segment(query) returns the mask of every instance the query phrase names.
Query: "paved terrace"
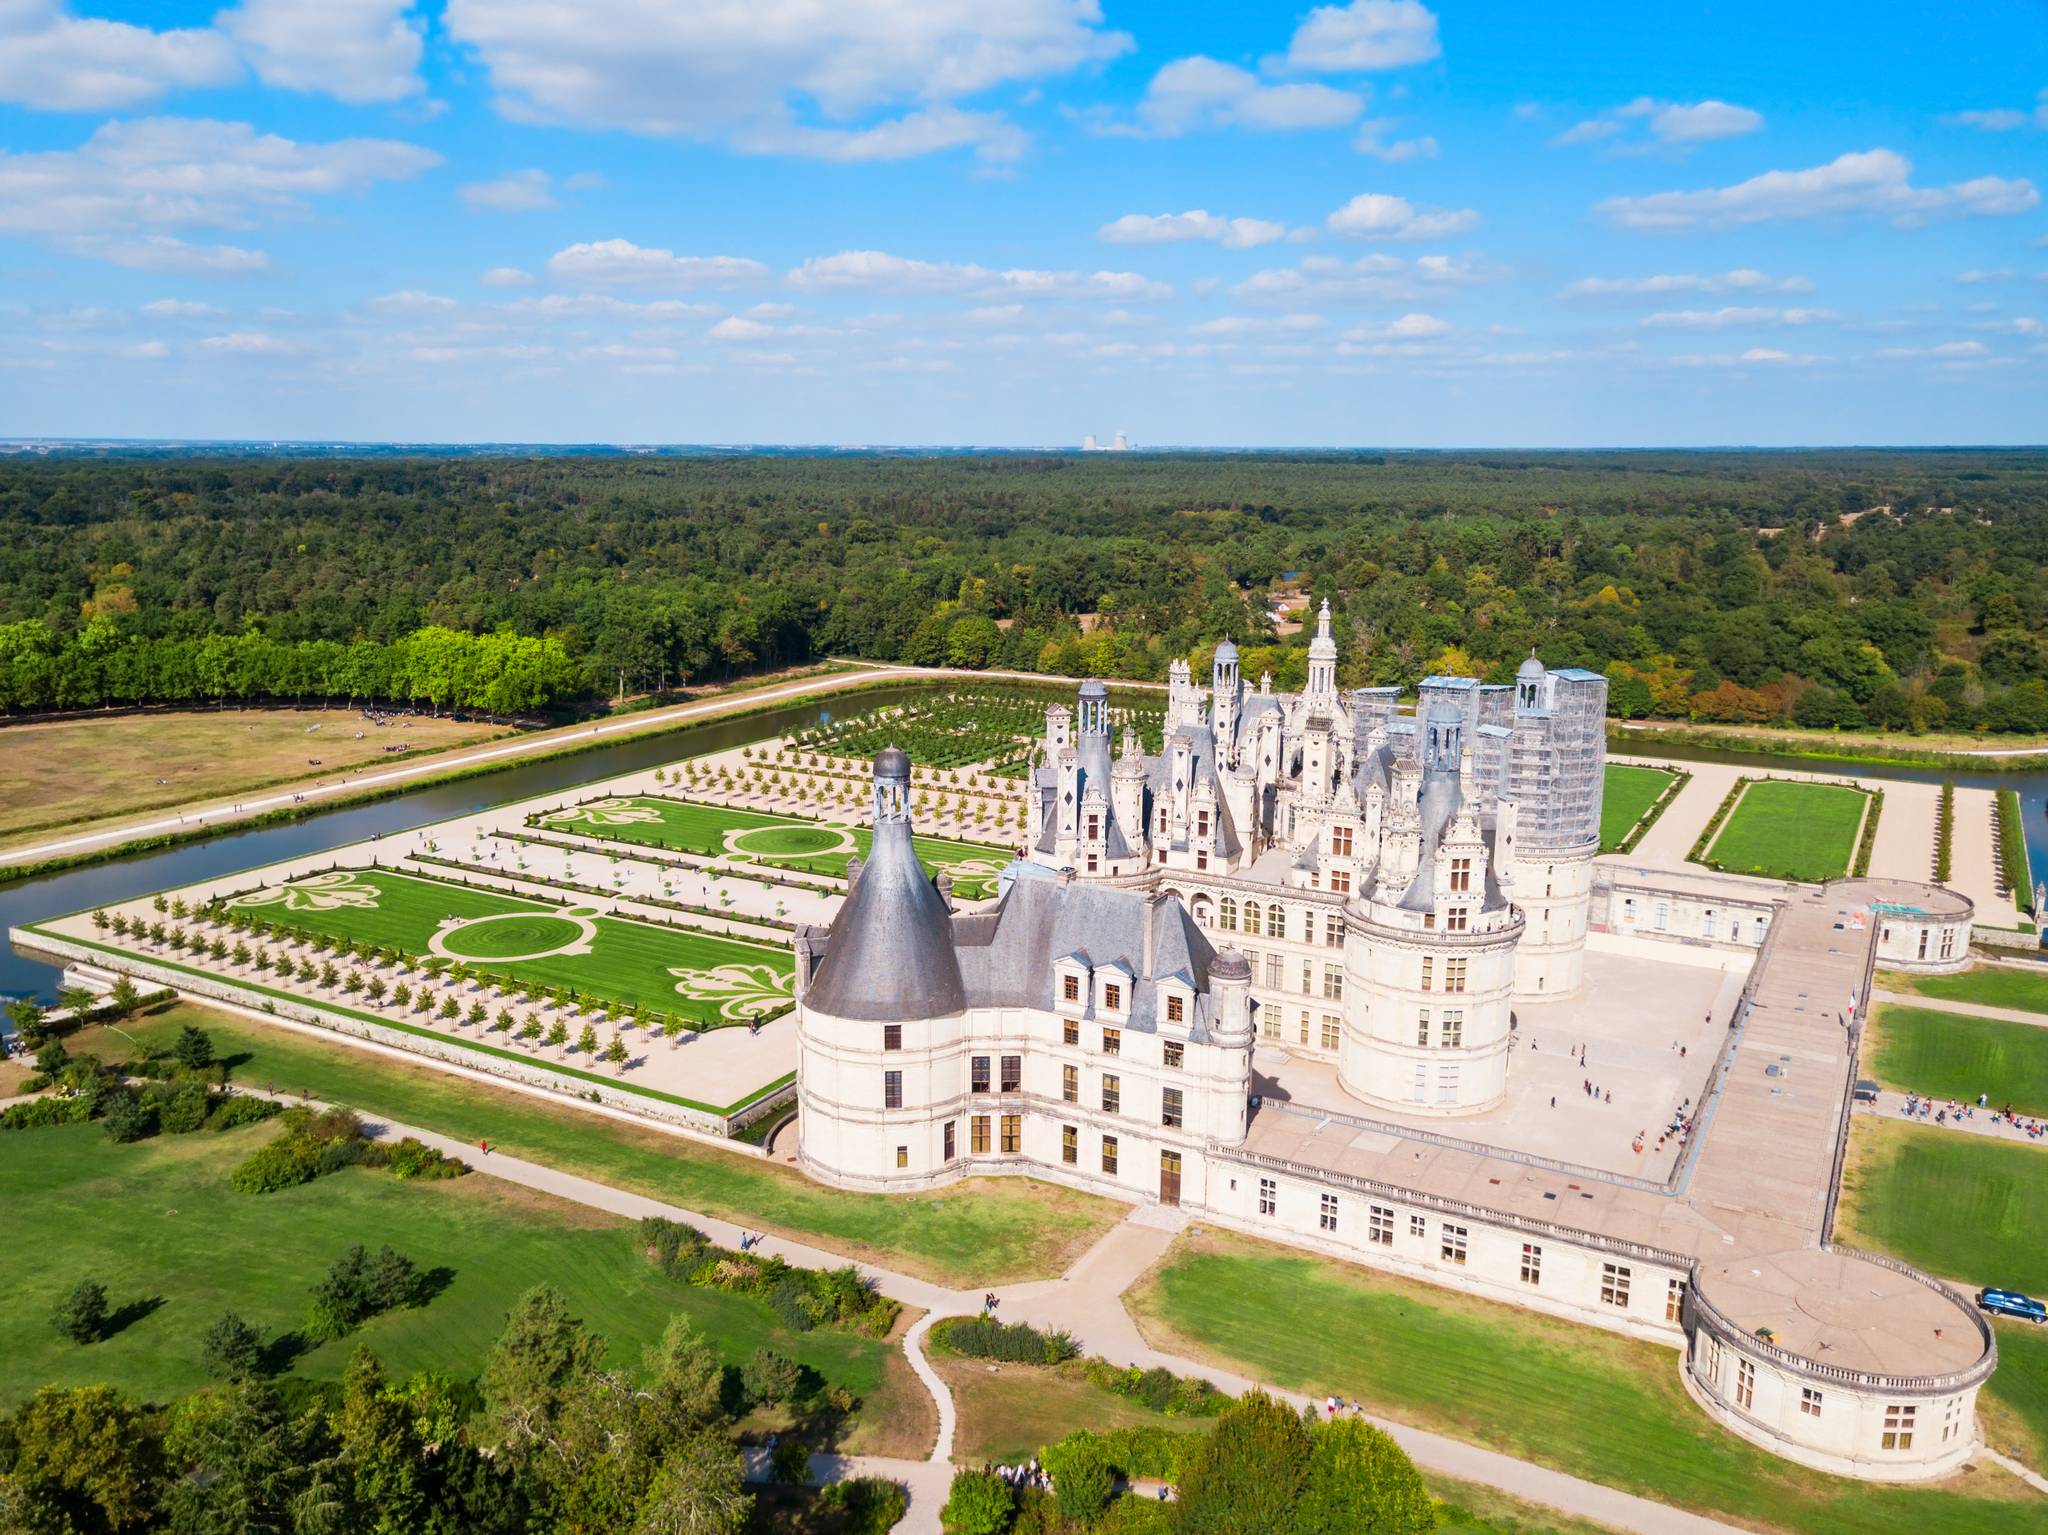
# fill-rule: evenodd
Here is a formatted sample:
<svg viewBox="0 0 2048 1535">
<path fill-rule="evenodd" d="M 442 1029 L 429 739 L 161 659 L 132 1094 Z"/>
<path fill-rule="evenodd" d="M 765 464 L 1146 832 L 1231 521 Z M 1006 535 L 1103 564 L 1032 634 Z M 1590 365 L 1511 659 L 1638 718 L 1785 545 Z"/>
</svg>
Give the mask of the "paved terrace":
<svg viewBox="0 0 2048 1535">
<path fill-rule="evenodd" d="M 1505 1150 L 1431 1143 L 1304 1112 L 1303 1102 L 1255 1113 L 1245 1148 L 1250 1153 L 1379 1183 L 1498 1214 L 1699 1262 L 1718 1308 L 1745 1331 L 1770 1327 L 1787 1349 L 1837 1368 L 1903 1375 L 1937 1375 L 1968 1368 L 1983 1352 L 1978 1330 L 1967 1309 L 1902 1274 L 1847 1253 L 1823 1251 L 1836 1175 L 1853 1047 L 1847 1023 L 1867 986 L 1873 945 L 1872 901 L 1912 901 L 1914 888 L 1893 881 L 1857 880 L 1795 891 L 1780 912 L 1717 1070 L 1690 1155 L 1666 1187 L 1600 1170 L 1543 1165 Z M 1347 1118 L 1358 1109 L 1348 1098 L 1331 1098 Z M 1461 1134 L 1454 1120 L 1436 1128 Z"/>
</svg>

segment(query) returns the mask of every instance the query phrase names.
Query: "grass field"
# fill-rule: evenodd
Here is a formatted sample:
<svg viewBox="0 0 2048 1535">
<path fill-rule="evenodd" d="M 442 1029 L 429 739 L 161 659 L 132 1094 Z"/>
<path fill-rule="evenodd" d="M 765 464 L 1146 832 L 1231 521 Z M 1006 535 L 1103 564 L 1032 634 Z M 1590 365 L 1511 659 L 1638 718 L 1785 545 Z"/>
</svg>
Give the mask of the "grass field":
<svg viewBox="0 0 2048 1535">
<path fill-rule="evenodd" d="M 1178 1242 L 1160 1268 L 1126 1299 L 1150 1338 L 1176 1352 L 1211 1359 L 1316 1397 L 1331 1392 L 1361 1399 L 1377 1412 L 1692 1510 L 1750 1525 L 1832 1535 L 2011 1535 L 2042 1528 L 2048 1503 L 2011 1478 L 1972 1469 L 1939 1489 L 1893 1488 L 1829 1477 L 1782 1461 L 1711 1424 L 1683 1392 L 1673 1350 L 1246 1239 L 1210 1234 Z"/>
<path fill-rule="evenodd" d="M 535 822 L 550 829 L 697 854 L 757 862 L 797 872 L 843 877 L 852 856 L 869 857 L 872 835 L 867 828 L 815 823 L 796 818 L 655 796 L 596 801 Z M 996 877 L 1011 855 L 1003 848 L 930 837 L 915 837 L 914 846 L 928 872 L 948 872 L 961 899 L 981 899 L 994 893 Z"/>
<path fill-rule="evenodd" d="M 1992 1107 L 2009 1105 L 2027 1115 L 2048 1114 L 2048 1027 L 1981 1018 L 1895 1004 L 1879 1004 L 1868 1026 L 1866 1065 L 1881 1083 L 1901 1090 L 1973 1102 L 1980 1093 L 1988 1094 Z"/>
<path fill-rule="evenodd" d="M 254 892 L 229 903 L 292 928 L 424 957 L 437 953 L 431 941 L 448 918 L 463 922 L 442 934 L 442 951 L 482 973 L 520 984 L 570 988 L 588 996 L 685 1017 L 702 1027 L 737 1022 L 787 1008 L 794 960 L 785 950 L 608 916 L 572 902 L 553 912 L 542 904 L 487 890 L 380 869 L 337 871 Z"/>
<path fill-rule="evenodd" d="M 1988 1443 L 2041 1471 L 2048 1471 L 2048 1327 L 2008 1320 L 1994 1320 L 2001 1360 L 1990 1389 L 1980 1395 L 1979 1409 Z"/>
<path fill-rule="evenodd" d="M 1605 768 L 1600 833 L 1602 852 L 1612 851 L 1676 778 L 1675 774 L 1661 769 L 1628 765 L 1608 764 Z"/>
<path fill-rule="evenodd" d="M 758 1229 L 772 1230 L 954 1287 L 973 1287 L 1055 1276 L 1125 1212 L 1116 1202 L 1017 1177 L 977 1180 L 912 1197 L 828 1191 L 786 1167 L 567 1108 L 325 1040 L 181 1005 L 125 1026 L 146 1048 L 166 1048 L 186 1021 L 206 1028 L 239 1079 L 350 1106 L 474 1143 L 485 1138 L 502 1151 Z M 107 1029 L 92 1027 L 68 1042 L 112 1061 L 134 1053 L 129 1040 Z"/>
<path fill-rule="evenodd" d="M 274 1338 L 306 1320 L 309 1287 L 349 1245 L 390 1243 L 425 1269 L 450 1269 L 447 1287 L 422 1308 L 385 1315 L 350 1337 L 301 1353 L 290 1367 L 312 1378 L 335 1379 L 358 1341 L 375 1348 L 395 1373 L 434 1368 L 461 1380 L 475 1375 L 517 1295 L 543 1280 L 562 1290 L 580 1317 L 609 1340 L 611 1362 L 633 1370 L 673 1313 L 684 1314 L 736 1365 L 762 1345 L 799 1360 L 895 1417 L 884 1369 L 889 1344 L 823 1328 L 800 1334 L 785 1328 L 763 1302 L 666 1280 L 639 1252 L 629 1223 L 478 1176 L 442 1183 L 402 1183 L 383 1173 L 351 1168 L 290 1190 L 259 1196 L 231 1193 L 226 1180 L 234 1165 L 275 1132 L 273 1125 L 116 1145 L 95 1125 L 14 1133 L 0 1162 L 0 1194 L 19 1239 L 0 1244 L 0 1403 L 13 1404 L 41 1385 L 104 1382 L 157 1401 L 207 1384 L 200 1351 L 203 1331 L 228 1308 Z M 58 1335 L 47 1319 L 58 1298 L 87 1276 L 106 1283 L 112 1308 L 140 1313 L 113 1336 L 81 1348 Z"/>
<path fill-rule="evenodd" d="M 2000 1284 L 2036 1295 L 2048 1294 L 2048 1241 L 2043 1238 L 2043 1218 L 2048 1209 L 2048 1146 L 1996 1141 L 1926 1125 L 1862 1115 L 1854 1117 L 1837 1221 L 1844 1240 L 1893 1254 L 1928 1271 L 1971 1287 Z"/>
<path fill-rule="evenodd" d="M 0 845 L 22 840 L 38 828 L 75 827 L 289 782 L 329 778 L 370 762 L 389 766 L 396 755 L 382 748 L 405 742 L 409 756 L 453 745 L 472 744 L 506 733 L 502 727 L 407 716 L 381 728 L 368 724 L 355 710 L 184 711 L 10 726 L 0 736 Z"/>
<path fill-rule="evenodd" d="M 1759 779 L 1751 782 L 1705 855 L 1707 861 L 1731 872 L 1813 882 L 1846 875 L 1856 848 L 1859 825 L 1869 796 L 1852 787 L 1797 781 Z"/>
<path fill-rule="evenodd" d="M 2025 970 L 1999 965 L 1984 965 L 1952 975 L 1922 975 L 1891 971 L 1879 972 L 1876 983 L 1879 988 L 1899 993 L 1914 994 L 1940 1001 L 1959 1002 L 2048 1014 L 2048 969 Z"/>
</svg>

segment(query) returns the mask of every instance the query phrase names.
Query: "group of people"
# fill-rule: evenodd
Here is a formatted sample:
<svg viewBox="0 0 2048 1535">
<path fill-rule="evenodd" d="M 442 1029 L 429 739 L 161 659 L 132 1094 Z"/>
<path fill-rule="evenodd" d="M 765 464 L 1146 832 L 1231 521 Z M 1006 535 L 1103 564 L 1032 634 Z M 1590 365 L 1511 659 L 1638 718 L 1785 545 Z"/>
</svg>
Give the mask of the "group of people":
<svg viewBox="0 0 2048 1535">
<path fill-rule="evenodd" d="M 1049 1492 L 1053 1489 L 1051 1480 L 1034 1456 L 1027 1462 L 1015 1465 L 994 1465 L 984 1464 L 983 1474 L 996 1476 L 1015 1489 L 1033 1488 Z"/>
<path fill-rule="evenodd" d="M 1975 1119 L 1978 1108 L 1987 1109 L 1987 1118 L 1993 1126 L 2006 1125 L 2034 1140 L 2048 1139 L 2048 1121 L 2016 1113 L 2009 1103 L 2001 1108 L 1991 1109 L 1988 1104 L 1988 1095 L 1981 1092 L 1975 1104 L 1960 1103 L 1952 1098 L 1941 1104 L 1931 1097 L 1914 1094 L 1907 1095 L 1902 1112 L 1907 1119 L 1932 1120 L 1936 1125 L 1958 1124 Z"/>
</svg>

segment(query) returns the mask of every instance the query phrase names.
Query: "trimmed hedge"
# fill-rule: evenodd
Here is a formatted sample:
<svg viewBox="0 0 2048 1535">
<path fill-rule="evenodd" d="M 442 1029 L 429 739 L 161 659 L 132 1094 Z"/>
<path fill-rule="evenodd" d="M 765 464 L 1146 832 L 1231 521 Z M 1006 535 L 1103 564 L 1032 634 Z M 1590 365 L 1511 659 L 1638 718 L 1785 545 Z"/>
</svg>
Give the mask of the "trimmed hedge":
<svg viewBox="0 0 2048 1535">
<path fill-rule="evenodd" d="M 1955 786 L 1952 780 L 1943 782 L 1938 808 L 1933 876 L 1937 883 L 1946 883 L 1951 876 L 1955 810 Z"/>
<path fill-rule="evenodd" d="M 2002 788 L 1997 791 L 1999 850 L 2002 878 L 2012 892 L 2015 903 L 2020 911 L 2031 915 L 2034 911 L 2032 883 L 2023 825 L 2021 803 L 2015 789 Z"/>
<path fill-rule="evenodd" d="M 667 1277 L 686 1283 L 748 1295 L 762 1301 L 792 1330 L 803 1333 L 820 1326 L 850 1331 L 872 1338 L 884 1337 L 893 1329 L 901 1313 L 900 1303 L 879 1294 L 853 1264 L 827 1270 L 797 1268 L 776 1257 L 721 1249 L 694 1227 L 658 1216 L 641 1220 L 639 1231 L 646 1255 Z"/>
</svg>

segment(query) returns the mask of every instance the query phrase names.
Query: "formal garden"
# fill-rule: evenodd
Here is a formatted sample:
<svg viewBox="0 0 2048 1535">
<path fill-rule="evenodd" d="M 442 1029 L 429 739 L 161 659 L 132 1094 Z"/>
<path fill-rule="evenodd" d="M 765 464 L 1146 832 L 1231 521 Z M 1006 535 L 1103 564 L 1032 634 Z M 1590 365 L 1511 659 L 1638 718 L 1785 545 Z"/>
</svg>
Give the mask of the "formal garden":
<svg viewBox="0 0 2048 1535">
<path fill-rule="evenodd" d="M 962 690 L 905 705 L 880 706 L 834 719 L 796 734 L 791 743 L 798 752 L 825 758 L 870 759 L 889 745 L 905 750 L 918 767 L 943 771 L 982 763 L 1010 778 L 1022 773 L 1030 744 L 1043 738 L 1046 707 L 1059 702 L 1072 709 L 1076 698 L 1071 685 L 1065 688 L 988 686 Z M 1118 743 L 1126 724 L 1137 731 L 1143 751 L 1156 754 L 1163 748 L 1164 696 L 1160 691 L 1116 690 L 1111 692 L 1111 714 Z"/>
<path fill-rule="evenodd" d="M 1686 775 L 1664 768 L 1609 763 L 1605 765 L 1600 834 L 1601 852 L 1628 851 L 1648 827 L 1643 824 L 1654 808 L 1661 813 Z"/>
<path fill-rule="evenodd" d="M 1854 786 L 1803 781 L 1759 778 L 1740 780 L 1704 831 L 1691 856 L 1696 861 L 1724 872 L 1815 883 L 1848 875 L 1861 856 L 1866 861 L 1881 798 Z"/>
<path fill-rule="evenodd" d="M 529 824 L 553 831 L 684 852 L 737 864 L 757 864 L 801 873 L 844 878 L 851 859 L 869 856 L 873 833 L 867 828 L 650 795 L 601 798 L 530 818 Z M 919 835 L 914 840 L 915 851 L 928 871 L 948 873 L 961 900 L 982 899 L 994 895 L 997 876 L 1012 856 L 1006 848 Z"/>
</svg>

